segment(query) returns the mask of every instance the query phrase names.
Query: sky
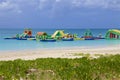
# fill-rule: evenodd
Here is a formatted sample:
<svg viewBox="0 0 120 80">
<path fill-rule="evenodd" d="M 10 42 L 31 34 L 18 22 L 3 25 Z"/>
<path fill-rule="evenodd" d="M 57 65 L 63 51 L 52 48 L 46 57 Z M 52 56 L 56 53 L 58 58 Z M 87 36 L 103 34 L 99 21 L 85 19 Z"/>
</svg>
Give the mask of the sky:
<svg viewBox="0 0 120 80">
<path fill-rule="evenodd" d="M 120 0 L 0 0 L 0 28 L 120 28 Z"/>
</svg>

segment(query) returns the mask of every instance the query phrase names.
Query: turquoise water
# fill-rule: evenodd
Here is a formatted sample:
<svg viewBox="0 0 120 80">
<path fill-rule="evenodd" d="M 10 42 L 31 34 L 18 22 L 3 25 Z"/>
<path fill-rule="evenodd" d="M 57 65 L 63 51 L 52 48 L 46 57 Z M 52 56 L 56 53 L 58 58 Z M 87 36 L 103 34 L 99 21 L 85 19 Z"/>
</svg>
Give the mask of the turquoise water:
<svg viewBox="0 0 120 80">
<path fill-rule="evenodd" d="M 35 41 L 23 40 L 24 41 L 18 40 L 5 40 L 2 38 L 6 37 L 10 37 L 16 35 L 18 32 L 19 34 L 23 32 L 23 29 L 0 29 L 0 49 L 1 51 L 4 50 L 2 51 L 7 50 L 18 50 L 33 49 L 37 49 L 50 48 L 54 48 L 69 47 L 98 47 L 109 46 L 113 46 L 120 45 L 120 40 L 104 40 L 106 39 L 102 40 L 89 40 L 73 41 L 67 41 L 63 42 L 65 41 L 49 42 L 39 42 Z M 81 35 L 82 37 L 86 29 L 64 29 L 66 33 L 74 33 L 78 34 L 79 38 Z M 99 36 L 97 35 L 102 34 L 104 38 L 106 31 L 109 29 L 91 29 L 92 32 L 94 36 Z M 33 29 L 33 35 L 37 34 L 35 33 L 39 31 L 47 32 L 49 34 L 53 34 L 56 29 Z"/>
</svg>

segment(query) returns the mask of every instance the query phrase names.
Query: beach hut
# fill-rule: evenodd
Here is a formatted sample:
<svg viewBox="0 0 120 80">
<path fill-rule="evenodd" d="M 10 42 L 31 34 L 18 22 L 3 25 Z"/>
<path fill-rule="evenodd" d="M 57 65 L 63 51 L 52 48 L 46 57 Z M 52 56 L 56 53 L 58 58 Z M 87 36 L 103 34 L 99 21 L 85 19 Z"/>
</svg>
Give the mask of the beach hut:
<svg viewBox="0 0 120 80">
<path fill-rule="evenodd" d="M 59 39 L 64 37 L 65 35 L 64 30 L 59 30 L 55 31 L 55 32 L 52 36 L 52 38 L 56 38 Z"/>
<path fill-rule="evenodd" d="M 47 35 L 48 36 L 46 32 L 37 32 L 36 37 L 36 39 L 40 39 L 44 40 L 47 39 Z"/>
<path fill-rule="evenodd" d="M 105 38 L 108 39 L 120 39 L 120 30 L 116 29 L 111 29 L 107 31 Z"/>
</svg>

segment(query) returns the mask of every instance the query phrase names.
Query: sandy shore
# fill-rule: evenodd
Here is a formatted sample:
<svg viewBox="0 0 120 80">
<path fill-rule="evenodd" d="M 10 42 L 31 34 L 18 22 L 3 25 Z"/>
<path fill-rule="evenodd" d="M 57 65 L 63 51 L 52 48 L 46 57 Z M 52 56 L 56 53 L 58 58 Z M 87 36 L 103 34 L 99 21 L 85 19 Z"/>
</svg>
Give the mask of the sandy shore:
<svg viewBox="0 0 120 80">
<path fill-rule="evenodd" d="M 83 48 L 75 47 L 73 48 L 62 48 L 56 49 L 58 48 L 54 49 L 41 49 L 29 50 L 9 51 L 0 51 L 0 60 L 13 60 L 17 59 L 32 60 L 38 58 L 78 58 L 82 56 L 75 56 L 74 54 L 78 53 L 91 54 L 89 55 L 100 54 L 120 54 L 120 47 L 105 47 L 93 48 L 89 48 L 81 47 Z"/>
</svg>

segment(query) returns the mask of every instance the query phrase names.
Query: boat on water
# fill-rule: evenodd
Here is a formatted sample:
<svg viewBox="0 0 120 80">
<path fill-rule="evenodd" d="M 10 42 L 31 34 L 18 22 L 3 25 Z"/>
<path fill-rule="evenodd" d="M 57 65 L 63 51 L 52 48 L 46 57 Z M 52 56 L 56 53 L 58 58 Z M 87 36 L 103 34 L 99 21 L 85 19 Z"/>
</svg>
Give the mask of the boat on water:
<svg viewBox="0 0 120 80">
<path fill-rule="evenodd" d="M 62 38 L 62 41 L 74 41 L 74 39 L 72 38 Z"/>
<path fill-rule="evenodd" d="M 56 40 L 54 39 L 47 39 L 43 40 L 39 40 L 42 42 L 56 42 Z"/>
</svg>

